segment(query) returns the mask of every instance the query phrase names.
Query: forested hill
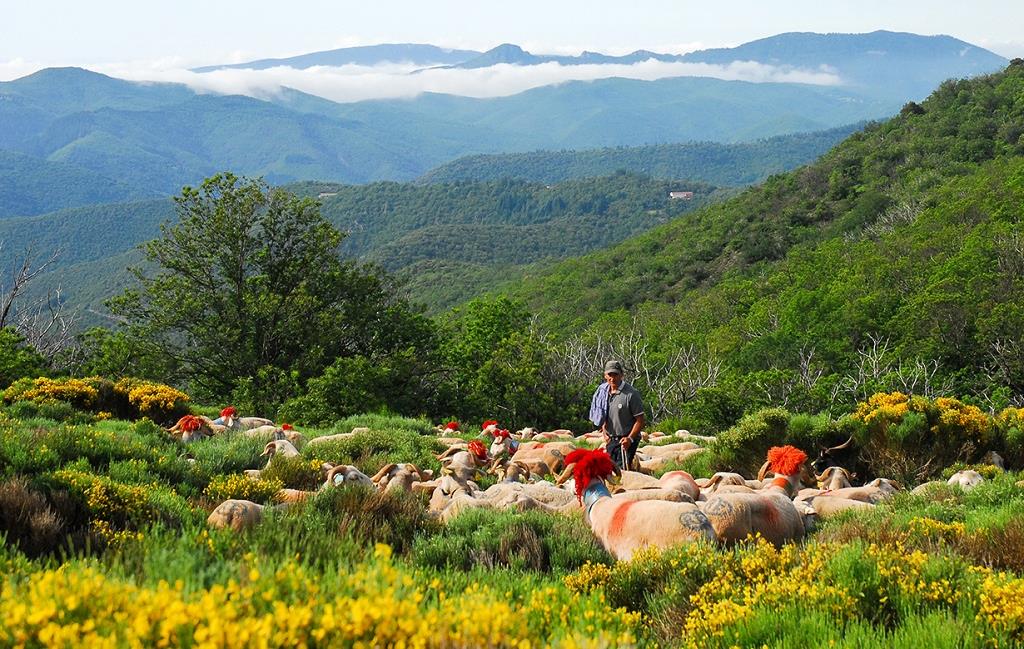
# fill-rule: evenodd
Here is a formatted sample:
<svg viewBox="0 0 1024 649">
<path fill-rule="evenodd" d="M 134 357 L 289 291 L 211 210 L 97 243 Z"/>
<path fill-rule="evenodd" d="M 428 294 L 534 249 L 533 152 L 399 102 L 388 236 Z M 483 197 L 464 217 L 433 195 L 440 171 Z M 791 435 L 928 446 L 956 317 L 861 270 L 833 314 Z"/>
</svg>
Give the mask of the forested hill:
<svg viewBox="0 0 1024 649">
<path fill-rule="evenodd" d="M 571 179 L 608 175 L 621 170 L 667 179 L 687 178 L 717 185 L 735 186 L 756 183 L 770 175 L 788 170 L 814 160 L 864 125 L 860 123 L 817 132 L 779 136 L 747 143 L 731 144 L 701 142 L 625 147 L 466 156 L 440 166 L 423 175 L 419 180 L 424 183 L 449 182 L 461 180 L 494 180 L 506 178 L 549 183 Z"/>
<path fill-rule="evenodd" d="M 347 257 L 376 262 L 413 280 L 414 298 L 436 311 L 493 287 L 514 268 L 544 260 L 561 260 L 614 244 L 733 192 L 697 182 L 655 180 L 621 172 L 607 177 L 569 181 L 550 185 L 517 181 L 465 182 L 429 185 L 387 182 L 358 185 L 308 182 L 290 185 L 289 190 L 321 200 L 324 216 L 348 234 L 341 249 Z M 47 251 L 64 249 L 53 271 L 33 285 L 41 289 L 62 284 L 66 295 L 74 304 L 102 311 L 102 299 L 123 286 L 124 267 L 111 263 L 143 242 L 158 236 L 160 223 L 176 218 L 171 200 L 167 199 L 69 209 L 29 218 L 0 219 L 0 240 L 18 242 L 19 248 Z M 694 191 L 692 200 L 669 199 L 670 190 Z"/>
<path fill-rule="evenodd" d="M 620 309 L 639 309 L 638 326 L 647 328 L 654 341 L 714 350 L 740 381 L 763 382 L 762 398 L 781 380 L 792 389 L 798 375 L 819 368 L 836 386 L 848 370 L 852 374 L 870 335 L 903 360 L 937 368 L 932 379 L 954 381 L 964 393 L 980 393 L 995 384 L 985 377 L 1001 373 L 1017 395 L 1024 393 L 1024 346 L 1018 341 L 1024 322 L 1024 235 L 1020 232 L 1024 194 L 1024 61 L 1016 60 L 1003 72 L 970 80 L 944 82 L 923 104 L 908 104 L 897 117 L 857 133 L 812 165 L 776 177 L 726 202 L 707 207 L 613 247 L 513 281 L 507 290 L 528 302 L 555 331 L 568 332 L 593 326 L 606 331 L 622 329 L 614 313 Z"/>
</svg>

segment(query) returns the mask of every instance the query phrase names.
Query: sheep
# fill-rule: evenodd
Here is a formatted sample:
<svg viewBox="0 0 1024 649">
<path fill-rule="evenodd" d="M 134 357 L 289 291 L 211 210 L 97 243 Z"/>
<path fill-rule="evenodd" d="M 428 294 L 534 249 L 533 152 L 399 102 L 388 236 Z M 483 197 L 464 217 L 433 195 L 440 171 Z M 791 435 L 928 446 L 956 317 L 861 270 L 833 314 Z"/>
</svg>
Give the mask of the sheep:
<svg viewBox="0 0 1024 649">
<path fill-rule="evenodd" d="M 510 461 L 522 463 L 530 467 L 531 471 L 539 476 L 550 475 L 556 475 L 563 470 L 565 464 L 564 457 L 575 449 L 573 444 L 566 442 L 555 442 L 547 444 L 539 444 L 527 446 L 528 443 L 521 443 L 519 448 L 512 456 Z"/>
<path fill-rule="evenodd" d="M 673 501 L 696 501 L 702 491 L 690 474 L 684 471 L 671 471 L 658 478 L 634 471 L 621 471 L 616 473 L 619 479 L 618 484 L 614 484 L 611 489 L 612 495 L 631 494 L 644 491 L 644 495 L 630 497 L 643 499 L 660 498 Z M 567 481 L 573 470 L 572 466 L 568 466 L 556 480 L 555 484 L 561 485 Z"/>
<path fill-rule="evenodd" d="M 903 490 L 903 486 L 899 483 L 893 480 L 884 478 L 876 478 L 862 486 L 867 487 L 876 488 L 887 493 L 892 494 Z"/>
<path fill-rule="evenodd" d="M 543 442 L 560 441 L 571 441 L 575 439 L 575 437 L 572 432 L 564 429 L 560 429 L 555 431 L 537 433 L 532 436 L 530 440 Z"/>
<path fill-rule="evenodd" d="M 479 440 L 473 440 L 467 446 L 467 450 L 455 450 L 455 446 L 437 458 L 442 461 L 442 473 L 454 475 L 457 480 L 464 481 L 472 480 L 479 474 L 483 473 L 483 467 L 487 466 L 489 460 L 487 450 Z"/>
<path fill-rule="evenodd" d="M 212 423 L 223 425 L 226 429 L 234 431 L 244 431 L 253 429 L 261 426 L 274 425 L 273 421 L 269 419 L 258 417 L 237 417 L 237 410 L 232 406 L 228 406 L 221 410 L 219 418 Z"/>
<path fill-rule="evenodd" d="M 349 432 L 351 433 L 341 433 L 321 436 L 312 438 L 307 441 L 306 444 L 307 449 L 324 444 L 330 443 L 347 439 L 350 439 L 356 435 L 356 433 Z"/>
<path fill-rule="evenodd" d="M 642 449 L 637 452 L 635 459 L 639 464 L 639 468 L 645 472 L 655 473 L 666 469 L 671 465 L 681 463 L 694 455 L 705 452 L 705 449 L 699 448 L 679 452 L 678 455 L 664 455 L 651 457 L 644 454 Z"/>
<path fill-rule="evenodd" d="M 493 467 L 493 474 L 496 475 L 501 482 L 529 482 L 532 475 L 532 473 L 527 465 L 521 462 L 510 462 L 505 466 Z"/>
<path fill-rule="evenodd" d="M 701 479 L 696 481 L 702 492 L 708 493 L 712 493 L 721 487 L 729 485 L 738 486 L 744 486 L 754 488 L 747 484 L 747 480 L 741 475 L 737 473 L 725 472 L 717 472 L 711 478 Z"/>
<path fill-rule="evenodd" d="M 753 534 L 758 533 L 774 545 L 779 546 L 786 542 L 802 538 L 805 533 L 802 514 L 794 505 L 789 496 L 799 484 L 799 476 L 807 458 L 806 454 L 791 446 L 770 448 L 768 456 L 770 467 L 776 476 L 767 487 L 756 493 L 717 493 L 697 505 L 710 521 L 718 539 L 725 543 L 733 543 L 744 539 Z"/>
<path fill-rule="evenodd" d="M 816 513 L 819 518 L 826 519 L 844 512 L 852 510 L 862 510 L 873 509 L 876 505 L 871 502 L 830 495 L 826 493 L 807 497 L 795 501 L 795 504 L 803 503 L 811 507 Z"/>
<path fill-rule="evenodd" d="M 171 429 L 167 430 L 173 434 L 180 432 L 182 443 L 189 443 L 207 438 L 212 437 L 214 433 L 212 429 L 202 418 L 191 415 L 185 415 L 179 419 Z"/>
<path fill-rule="evenodd" d="M 851 479 L 852 475 L 844 468 L 837 466 L 832 466 L 827 468 L 819 475 L 815 475 L 816 481 L 820 489 L 833 490 L 852 487 Z"/>
<path fill-rule="evenodd" d="M 223 502 L 214 509 L 208 517 L 207 522 L 209 526 L 217 529 L 230 528 L 238 532 L 253 528 L 261 519 L 263 514 L 264 506 L 250 501 L 230 499 Z"/>
<path fill-rule="evenodd" d="M 647 445 L 639 447 L 636 454 L 637 461 L 644 472 L 656 472 L 664 470 L 671 464 L 681 462 L 704 450 L 692 442 L 679 442 L 661 446 Z"/>
<path fill-rule="evenodd" d="M 271 459 L 276 456 L 289 457 L 297 457 L 300 455 L 298 450 L 288 440 L 273 440 L 268 442 L 261 456 L 267 456 Z M 268 464 L 269 467 L 269 459 Z"/>
<path fill-rule="evenodd" d="M 972 470 L 963 470 L 954 474 L 947 480 L 947 484 L 951 485 L 958 486 L 965 491 L 971 490 L 986 480 L 979 472 Z"/>
<path fill-rule="evenodd" d="M 324 463 L 323 467 L 326 471 L 326 478 L 322 488 L 332 486 L 338 486 L 359 485 L 369 487 L 376 486 L 371 478 L 352 465 L 333 465 L 329 463 Z"/>
<path fill-rule="evenodd" d="M 663 548 L 700 540 L 713 541 L 717 538 L 708 519 L 693 503 L 658 500 L 633 500 L 622 495 L 611 496 L 604 481 L 617 470 L 608 454 L 602 450 L 581 450 L 573 451 L 566 459 L 573 468 L 573 477 L 577 498 L 584 507 L 584 518 L 604 548 L 618 560 L 629 560 L 637 550 L 650 545 Z"/>
<path fill-rule="evenodd" d="M 400 490 L 410 491 L 417 482 L 426 482 L 433 477 L 432 470 L 422 471 L 415 465 L 411 463 L 392 463 L 384 466 L 369 480 L 384 492 Z"/>
</svg>

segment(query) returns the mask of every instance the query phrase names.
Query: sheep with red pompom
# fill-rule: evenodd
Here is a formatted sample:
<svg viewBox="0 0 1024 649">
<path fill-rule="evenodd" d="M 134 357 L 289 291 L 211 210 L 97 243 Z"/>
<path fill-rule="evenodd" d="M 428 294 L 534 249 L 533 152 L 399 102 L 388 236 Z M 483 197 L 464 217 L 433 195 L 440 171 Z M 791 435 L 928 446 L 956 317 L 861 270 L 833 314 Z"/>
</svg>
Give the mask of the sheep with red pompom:
<svg viewBox="0 0 1024 649">
<path fill-rule="evenodd" d="M 658 500 L 634 500 L 617 495 L 613 497 L 606 486 L 606 480 L 616 472 L 616 467 L 606 452 L 602 450 L 593 451 L 581 449 L 572 452 L 566 458 L 566 466 L 571 466 L 578 501 L 583 505 L 585 519 L 605 549 L 619 560 L 628 560 L 639 550 L 650 545 L 662 548 L 703 540 L 716 541 L 715 532 L 708 519 L 693 503 Z"/>
<path fill-rule="evenodd" d="M 779 546 L 787 542 L 800 539 L 805 535 L 804 513 L 798 510 L 791 499 L 800 487 L 800 476 L 807 458 L 805 453 L 792 446 L 772 447 L 768 453 L 768 464 L 775 475 L 769 484 L 759 491 L 752 493 L 716 493 L 698 504 L 711 523 L 720 541 L 729 544 L 740 541 L 754 534 L 759 534 L 774 545 Z"/>
</svg>

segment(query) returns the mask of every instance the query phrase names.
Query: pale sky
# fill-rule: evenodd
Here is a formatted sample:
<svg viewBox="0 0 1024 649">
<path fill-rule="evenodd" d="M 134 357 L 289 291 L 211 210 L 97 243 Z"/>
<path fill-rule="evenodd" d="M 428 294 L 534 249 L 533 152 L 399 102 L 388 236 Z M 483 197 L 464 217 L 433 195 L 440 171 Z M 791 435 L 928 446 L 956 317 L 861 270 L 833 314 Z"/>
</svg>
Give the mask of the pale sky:
<svg viewBox="0 0 1024 649">
<path fill-rule="evenodd" d="M 391 42 L 415 42 L 484 50 L 504 42 L 514 42 L 533 52 L 576 52 L 586 49 L 618 54 L 640 48 L 678 52 L 707 47 L 728 46 L 787 31 L 864 32 L 882 29 L 928 34 L 948 34 L 1008 57 L 1024 56 L 1024 3 L 1011 0 L 863 0 L 843 2 L 828 0 L 719 0 L 698 2 L 690 0 L 517 0 L 511 3 L 492 0 L 371 0 L 364 2 L 338 0 L 180 0 L 160 2 L 149 0 L 3 0 L 0 4 L 0 73 L 7 79 L 15 69 L 24 73 L 53 65 L 93 66 L 116 63 L 143 63 L 155 68 L 184 67 L 286 56 L 347 46 Z"/>
</svg>

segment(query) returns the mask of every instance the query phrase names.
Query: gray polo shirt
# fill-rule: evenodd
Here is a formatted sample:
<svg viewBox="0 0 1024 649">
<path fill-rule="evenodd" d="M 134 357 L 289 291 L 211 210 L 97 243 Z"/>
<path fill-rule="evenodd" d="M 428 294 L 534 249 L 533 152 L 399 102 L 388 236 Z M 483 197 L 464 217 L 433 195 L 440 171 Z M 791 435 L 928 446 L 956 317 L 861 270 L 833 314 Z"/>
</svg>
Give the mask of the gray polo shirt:
<svg viewBox="0 0 1024 649">
<path fill-rule="evenodd" d="M 636 418 L 644 412 L 644 407 L 639 393 L 629 382 L 623 382 L 616 394 L 609 394 L 608 415 L 606 422 L 606 430 L 609 435 L 619 437 L 628 435 L 631 431 Z"/>
</svg>

